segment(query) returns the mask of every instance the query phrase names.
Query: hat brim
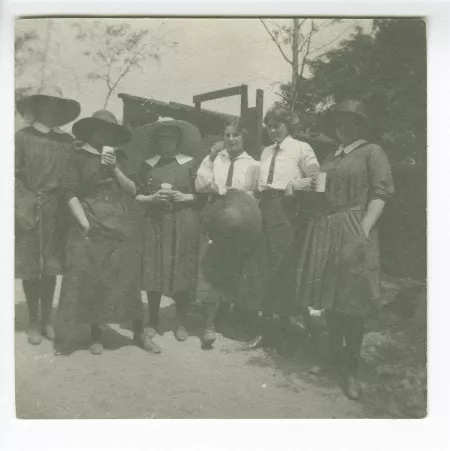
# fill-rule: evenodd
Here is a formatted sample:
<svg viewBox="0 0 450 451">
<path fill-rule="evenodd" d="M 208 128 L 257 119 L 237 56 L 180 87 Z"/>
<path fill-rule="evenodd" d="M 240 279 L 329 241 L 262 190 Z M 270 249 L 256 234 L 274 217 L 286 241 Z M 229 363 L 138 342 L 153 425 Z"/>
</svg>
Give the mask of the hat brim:
<svg viewBox="0 0 450 451">
<path fill-rule="evenodd" d="M 172 120 L 170 121 L 158 121 L 142 126 L 141 129 L 147 139 L 153 143 L 158 132 L 164 128 L 177 128 L 181 133 L 181 140 L 178 151 L 181 153 L 191 156 L 196 157 L 200 150 L 201 138 L 200 132 L 196 126 L 188 122 L 180 120 Z M 157 153 L 156 147 L 153 145 L 149 150 L 145 149 L 145 155 L 147 158 L 151 154 L 153 155 Z"/>
<path fill-rule="evenodd" d="M 366 122 L 369 120 L 369 117 L 364 113 L 351 110 L 343 109 L 338 109 L 338 108 L 334 110 L 333 109 L 332 114 L 335 119 L 338 116 L 350 116 L 357 117 Z"/>
<path fill-rule="evenodd" d="M 37 108 L 38 104 L 46 104 L 51 105 L 51 109 L 54 113 L 55 126 L 59 127 L 67 124 L 75 120 L 79 115 L 81 111 L 80 104 L 76 100 L 41 94 L 35 94 L 16 101 L 16 108 L 20 115 L 25 118 L 27 114 L 32 116 L 34 120 L 40 121 Z"/>
<path fill-rule="evenodd" d="M 106 146 L 116 147 L 125 145 L 131 141 L 132 135 L 130 131 L 123 126 L 109 122 L 99 118 L 92 117 L 89 117 L 78 120 L 72 127 L 72 133 L 78 140 L 89 143 L 92 141 L 92 135 L 95 130 L 101 130 L 104 135 L 108 137 L 102 144 Z"/>
</svg>

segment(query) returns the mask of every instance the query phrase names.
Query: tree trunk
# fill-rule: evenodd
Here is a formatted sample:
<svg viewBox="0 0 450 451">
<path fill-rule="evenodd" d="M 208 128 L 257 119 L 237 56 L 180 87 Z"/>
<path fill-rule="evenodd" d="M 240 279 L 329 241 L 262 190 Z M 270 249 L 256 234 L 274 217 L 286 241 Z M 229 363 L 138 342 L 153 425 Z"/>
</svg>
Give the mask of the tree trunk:
<svg viewBox="0 0 450 451">
<path fill-rule="evenodd" d="M 297 86 L 298 77 L 299 59 L 299 42 L 300 26 L 298 18 L 293 18 L 293 29 L 292 52 L 292 66 L 291 89 L 291 95 L 290 108 L 293 112 L 295 105 Z"/>
</svg>

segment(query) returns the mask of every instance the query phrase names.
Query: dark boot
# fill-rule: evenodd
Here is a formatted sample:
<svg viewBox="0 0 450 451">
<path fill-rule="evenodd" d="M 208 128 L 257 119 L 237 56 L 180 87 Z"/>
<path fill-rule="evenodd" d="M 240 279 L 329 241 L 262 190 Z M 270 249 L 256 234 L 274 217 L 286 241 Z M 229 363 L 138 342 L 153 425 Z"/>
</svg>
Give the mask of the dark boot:
<svg viewBox="0 0 450 451">
<path fill-rule="evenodd" d="M 139 347 L 151 353 L 157 354 L 161 353 L 161 348 L 148 336 L 144 332 L 143 324 L 142 320 L 133 320 L 133 339 L 135 344 Z"/>
<path fill-rule="evenodd" d="M 228 319 L 230 310 L 230 304 L 227 302 L 221 302 L 218 307 L 217 312 L 215 316 L 214 325 L 215 329 L 220 333 L 224 334 Z"/>
<path fill-rule="evenodd" d="M 33 345 L 39 345 L 42 341 L 42 337 L 40 332 L 39 321 L 39 279 L 34 279 L 32 280 L 23 280 L 23 288 L 25 293 L 29 314 L 28 342 Z"/>
<path fill-rule="evenodd" d="M 153 338 L 158 335 L 162 335 L 163 334 L 161 329 L 159 320 L 160 312 L 160 306 L 162 294 L 158 292 L 147 291 L 147 297 L 149 309 L 149 326 L 146 330 L 146 335 L 151 338 Z"/>
<path fill-rule="evenodd" d="M 41 312 L 41 329 L 42 335 L 49 339 L 49 340 L 53 341 L 55 337 L 55 333 L 51 323 L 51 319 L 54 293 L 56 282 L 56 276 L 43 276 L 40 281 L 40 290 Z"/>
<path fill-rule="evenodd" d="M 326 311 L 326 318 L 328 337 L 329 350 L 330 354 L 328 367 L 329 371 L 335 373 L 341 380 L 344 375 L 345 377 L 346 365 L 346 359 L 344 345 L 344 331 L 345 325 L 342 321 L 340 312 Z"/>
<path fill-rule="evenodd" d="M 353 400 L 358 400 L 362 394 L 362 390 L 360 385 L 355 375 L 348 375 L 346 379 L 345 392 L 348 397 L 349 398 Z"/>
<path fill-rule="evenodd" d="M 345 342 L 346 379 L 345 392 L 348 397 L 353 400 L 359 399 L 362 393 L 361 387 L 357 379 L 361 349 L 364 331 L 365 323 L 362 318 L 346 315 Z"/>
<path fill-rule="evenodd" d="M 99 355 L 103 353 L 102 335 L 102 331 L 99 325 L 91 325 L 91 340 L 92 342 L 89 349 L 91 353 L 95 355 Z"/>
</svg>

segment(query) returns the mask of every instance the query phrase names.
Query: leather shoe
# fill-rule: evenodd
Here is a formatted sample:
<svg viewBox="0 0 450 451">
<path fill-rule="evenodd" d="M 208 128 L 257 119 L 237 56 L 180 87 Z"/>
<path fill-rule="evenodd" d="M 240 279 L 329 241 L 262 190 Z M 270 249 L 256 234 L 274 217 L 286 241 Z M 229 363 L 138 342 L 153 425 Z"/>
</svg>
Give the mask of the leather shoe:
<svg viewBox="0 0 450 451">
<path fill-rule="evenodd" d="M 96 342 L 97 343 L 92 343 L 89 349 L 92 355 L 99 355 L 103 353 L 103 347 L 102 343 Z"/>
<path fill-rule="evenodd" d="M 135 334 L 134 337 L 134 341 L 137 346 L 151 353 L 157 354 L 161 353 L 161 349 L 148 335 L 143 333 L 144 334 Z"/>
<path fill-rule="evenodd" d="M 353 400 L 356 400 L 360 398 L 362 390 L 360 385 L 356 378 L 353 376 L 348 376 L 346 382 L 346 393 L 349 398 Z"/>
<path fill-rule="evenodd" d="M 247 343 L 243 346 L 243 350 L 254 350 L 264 346 L 266 343 L 264 336 L 260 335 L 254 338 L 254 339 Z"/>
<path fill-rule="evenodd" d="M 149 327 L 145 329 L 145 333 L 148 337 L 153 338 L 154 338 L 158 335 L 163 335 L 161 328 L 157 325 L 158 326 L 149 326 Z"/>
<path fill-rule="evenodd" d="M 55 333 L 53 328 L 51 324 L 43 324 L 41 329 L 42 331 L 42 335 L 48 339 L 48 340 L 53 341 L 55 337 Z"/>
<path fill-rule="evenodd" d="M 209 348 L 212 346 L 216 339 L 216 334 L 214 330 L 212 329 L 207 329 L 202 339 L 202 348 Z"/>
<path fill-rule="evenodd" d="M 30 325 L 30 327 L 28 333 L 28 342 L 33 345 L 37 345 L 41 344 L 42 340 L 42 336 L 39 330 L 39 328 L 34 325 Z"/>
<path fill-rule="evenodd" d="M 176 330 L 175 333 L 175 338 L 179 341 L 186 341 L 188 338 L 188 333 L 184 325 L 178 325 Z"/>
</svg>

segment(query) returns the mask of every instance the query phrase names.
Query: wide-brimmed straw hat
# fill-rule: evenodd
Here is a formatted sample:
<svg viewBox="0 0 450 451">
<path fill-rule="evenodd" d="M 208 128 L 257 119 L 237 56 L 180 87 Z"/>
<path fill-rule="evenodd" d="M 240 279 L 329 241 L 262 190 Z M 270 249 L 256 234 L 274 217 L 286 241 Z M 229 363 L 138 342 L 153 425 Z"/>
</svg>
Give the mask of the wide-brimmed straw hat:
<svg viewBox="0 0 450 451">
<path fill-rule="evenodd" d="M 347 100 L 343 101 L 334 108 L 332 109 L 334 116 L 345 114 L 355 115 L 365 122 L 369 121 L 369 117 L 366 111 L 366 109 L 363 103 L 359 101 L 353 100 Z"/>
<path fill-rule="evenodd" d="M 189 122 L 181 120 L 176 120 L 169 118 L 161 118 L 157 121 L 143 126 L 140 128 L 146 137 L 151 143 L 150 149 L 144 149 L 146 156 L 150 153 L 156 154 L 157 150 L 155 139 L 159 131 L 165 128 L 176 128 L 180 133 L 181 138 L 179 145 L 178 152 L 194 157 L 199 150 L 201 141 L 201 135 L 199 129 Z"/>
<path fill-rule="evenodd" d="M 81 109 L 79 102 L 75 100 L 62 97 L 60 90 L 55 88 L 46 88 L 46 89 L 34 94 L 28 95 L 16 101 L 16 106 L 17 110 L 22 117 L 31 122 L 34 121 L 40 121 L 39 112 L 42 108 L 47 108 L 53 113 L 55 125 L 59 127 L 67 124 L 73 121 L 79 116 Z"/>
<path fill-rule="evenodd" d="M 97 130 L 102 130 L 106 138 L 102 144 L 106 146 L 116 147 L 125 145 L 131 141 L 132 135 L 130 131 L 125 127 L 119 124 L 114 114 L 106 110 L 99 110 L 90 117 L 82 118 L 75 123 L 72 128 L 72 132 L 76 139 L 84 142 L 91 143 L 93 132 Z"/>
</svg>

